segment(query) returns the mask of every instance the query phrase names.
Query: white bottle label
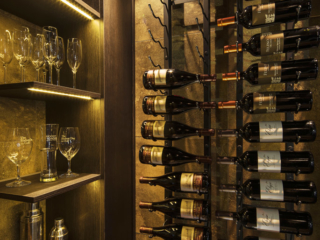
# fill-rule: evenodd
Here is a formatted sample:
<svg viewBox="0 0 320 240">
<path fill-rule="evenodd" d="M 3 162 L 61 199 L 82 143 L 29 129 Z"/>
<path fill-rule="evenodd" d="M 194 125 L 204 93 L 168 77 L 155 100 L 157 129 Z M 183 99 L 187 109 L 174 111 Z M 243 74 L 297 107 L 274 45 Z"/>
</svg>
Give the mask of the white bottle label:
<svg viewBox="0 0 320 240">
<path fill-rule="evenodd" d="M 194 200 L 186 199 L 184 199 L 181 201 L 180 214 L 182 218 L 190 219 L 194 219 L 194 215 L 193 211 L 194 207 Z"/>
<path fill-rule="evenodd" d="M 194 240 L 194 237 L 195 229 L 196 228 L 192 227 L 183 226 L 182 229 L 181 236 L 181 240 Z"/>
<path fill-rule="evenodd" d="M 167 96 L 156 96 L 154 102 L 154 111 L 157 113 L 166 113 L 166 104 Z"/>
<path fill-rule="evenodd" d="M 188 192 L 193 192 L 194 190 L 193 186 L 194 178 L 194 173 L 183 173 L 181 174 L 180 185 L 181 191 Z"/>
<path fill-rule="evenodd" d="M 164 132 L 166 121 L 155 121 L 153 125 L 153 137 L 158 137 L 163 138 L 164 136 Z"/>
<path fill-rule="evenodd" d="M 271 122 L 259 122 L 259 128 L 260 138 L 260 142 L 282 142 L 283 140 L 283 131 L 282 122 L 280 121 L 275 121 Z"/>
<path fill-rule="evenodd" d="M 269 172 L 280 173 L 281 171 L 281 156 L 280 151 L 258 151 L 258 172 Z"/>
<path fill-rule="evenodd" d="M 154 70 L 154 73 L 155 85 L 166 85 L 166 79 L 167 69 L 162 69 L 160 70 Z"/>
<path fill-rule="evenodd" d="M 278 209 L 258 208 L 256 208 L 257 228 L 257 230 L 267 231 L 274 232 L 280 232 L 280 220 L 279 213 Z"/>
<path fill-rule="evenodd" d="M 163 149 L 165 148 L 161 147 L 152 147 L 151 154 L 151 163 L 157 165 L 161 165 L 162 163 L 162 157 Z"/>
<path fill-rule="evenodd" d="M 261 200 L 284 201 L 283 181 L 281 180 L 274 180 L 260 179 L 260 196 Z"/>
</svg>

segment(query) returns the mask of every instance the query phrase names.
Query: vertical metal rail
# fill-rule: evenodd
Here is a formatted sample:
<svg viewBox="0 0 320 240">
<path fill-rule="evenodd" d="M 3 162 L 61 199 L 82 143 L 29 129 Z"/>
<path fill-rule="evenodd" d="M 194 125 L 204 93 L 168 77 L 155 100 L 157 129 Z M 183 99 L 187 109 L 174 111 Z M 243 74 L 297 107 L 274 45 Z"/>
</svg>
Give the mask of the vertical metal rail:
<svg viewBox="0 0 320 240">
<path fill-rule="evenodd" d="M 168 28 L 164 28 L 164 45 L 167 49 L 167 51 L 164 51 L 164 69 L 168 69 L 172 68 L 172 26 L 171 15 L 172 1 L 170 0 L 164 0 L 164 16 L 163 14 L 164 19 L 164 23 L 167 27 Z M 168 198 L 172 197 L 172 192 L 168 190 L 165 190 L 165 198 Z M 172 167 L 166 165 L 165 169 L 165 173 L 169 173 L 172 172 Z M 172 219 L 166 216 L 165 217 L 165 224 L 167 224 L 172 223 Z M 165 141 L 165 146 L 171 147 L 172 145 L 172 141 Z M 168 114 L 165 118 L 166 121 L 171 121 L 173 116 L 169 115 Z M 169 90 L 165 92 L 167 95 L 171 95 L 173 90 Z"/>
<path fill-rule="evenodd" d="M 237 185 L 242 185 L 243 179 L 243 170 L 241 166 L 237 164 L 236 171 L 236 179 Z M 237 81 L 236 93 L 236 97 L 237 101 L 241 100 L 243 96 L 243 82 L 241 81 Z M 242 52 L 237 52 L 237 72 L 239 73 L 243 71 L 243 52 L 241 51 Z M 238 129 L 242 127 L 243 125 L 243 111 L 239 110 L 240 111 L 236 111 L 236 128 Z M 243 152 L 243 139 L 239 137 L 238 137 L 236 141 L 237 149 L 237 157 L 241 156 Z M 237 43 L 243 43 L 243 29 L 242 25 L 238 24 L 237 27 Z M 243 229 L 239 220 L 237 223 L 237 238 L 238 240 L 242 240 L 243 238 Z M 237 211 L 240 211 L 242 208 L 242 194 L 237 194 Z M 243 8 L 243 0 L 238 0 L 237 3 L 237 12 L 241 12 Z"/>
<path fill-rule="evenodd" d="M 288 121 L 293 121 L 294 119 L 294 113 L 292 112 L 287 112 L 285 116 L 285 120 Z M 293 91 L 294 89 L 294 83 L 286 83 L 285 88 L 286 91 Z M 286 151 L 293 151 L 294 149 L 294 143 L 286 143 Z M 294 52 L 291 52 L 286 54 L 286 60 L 293 60 L 294 58 Z M 294 28 L 295 22 L 290 22 L 286 24 L 286 28 L 287 30 L 292 29 Z M 286 203 L 286 209 L 289 210 L 294 210 L 294 203 Z M 294 180 L 294 174 L 290 173 L 292 174 L 287 173 L 286 176 L 286 180 Z M 294 240 L 294 235 L 292 234 L 286 234 L 286 240 Z"/>
<path fill-rule="evenodd" d="M 210 45 L 211 41 L 210 26 L 210 0 L 204 0 L 204 4 L 203 9 L 204 7 L 203 24 L 203 41 L 204 63 L 204 74 L 211 74 L 211 52 Z M 205 156 L 211 156 L 211 136 L 204 136 L 204 152 Z M 204 85 L 204 102 L 211 102 L 211 83 L 207 81 Z M 211 128 L 211 110 L 207 108 L 204 112 L 204 128 L 209 129 Z M 204 169 L 207 174 L 211 182 L 211 169 L 210 164 L 205 164 Z M 205 197 L 209 205 L 211 205 L 211 187 L 209 187 L 209 190 Z M 211 214 L 208 219 L 207 226 L 209 229 L 211 226 Z"/>
</svg>

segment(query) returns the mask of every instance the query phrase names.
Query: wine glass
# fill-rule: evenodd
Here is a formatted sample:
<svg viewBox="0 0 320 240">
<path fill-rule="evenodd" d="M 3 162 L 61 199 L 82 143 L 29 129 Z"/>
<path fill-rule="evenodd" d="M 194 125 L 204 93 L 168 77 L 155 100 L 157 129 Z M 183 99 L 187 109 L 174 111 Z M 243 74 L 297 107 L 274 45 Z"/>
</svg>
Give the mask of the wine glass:
<svg viewBox="0 0 320 240">
<path fill-rule="evenodd" d="M 4 83 L 6 83 L 7 73 L 7 65 L 12 61 L 13 55 L 13 48 L 11 34 L 9 30 L 4 30 L 6 31 L 0 31 L 0 60 L 2 61 L 4 69 Z"/>
<path fill-rule="evenodd" d="M 49 67 L 48 61 L 45 59 L 44 58 L 44 63 L 42 67 L 43 77 L 43 82 L 46 83 L 47 78 L 47 74 Z"/>
<path fill-rule="evenodd" d="M 70 67 L 73 73 L 73 88 L 76 88 L 76 73 L 81 63 L 82 57 L 82 44 L 80 39 L 74 38 L 69 38 L 67 44 L 67 60 Z"/>
<path fill-rule="evenodd" d="M 20 165 L 26 161 L 29 157 L 31 153 L 33 145 L 33 141 L 30 136 L 29 129 L 27 128 L 13 128 L 8 131 L 7 137 L 6 148 L 6 155 L 10 161 L 12 161 L 17 167 L 17 179 L 14 181 L 7 184 L 5 185 L 8 187 L 19 187 L 28 185 L 32 182 L 28 181 L 22 180 L 20 176 Z"/>
<path fill-rule="evenodd" d="M 53 84 L 52 75 L 52 66 L 57 56 L 58 52 L 58 47 L 59 49 L 58 42 L 58 33 L 56 28 L 55 27 L 47 26 L 45 27 L 43 27 L 44 43 L 43 48 L 44 46 L 44 55 L 49 65 L 49 83 Z"/>
<path fill-rule="evenodd" d="M 13 52 L 15 57 L 18 61 L 20 66 L 21 74 L 21 81 L 19 82 L 25 82 L 25 67 L 29 60 L 30 56 L 30 45 L 31 47 L 30 41 L 31 43 L 30 38 L 31 34 L 29 32 L 18 30 L 20 29 L 14 29 L 13 34 Z"/>
<path fill-rule="evenodd" d="M 71 170 L 71 159 L 77 154 L 80 149 L 80 135 L 78 127 L 62 127 L 60 129 L 58 143 L 59 149 L 62 155 L 67 158 L 68 162 L 68 172 L 59 176 L 61 178 L 72 177 L 76 177 L 80 174 L 73 173 Z"/>
<path fill-rule="evenodd" d="M 43 66 L 44 62 L 44 54 L 43 49 L 44 39 L 43 35 L 39 34 L 36 34 L 38 35 L 34 37 L 32 43 L 32 51 L 31 60 L 37 72 L 37 80 L 39 83 L 40 79 L 40 68 Z"/>
<path fill-rule="evenodd" d="M 59 47 L 57 57 L 55 61 L 54 62 L 54 66 L 56 70 L 57 74 L 57 85 L 60 85 L 60 71 L 65 61 L 65 53 L 64 42 L 62 37 L 58 37 L 58 43 Z"/>
</svg>

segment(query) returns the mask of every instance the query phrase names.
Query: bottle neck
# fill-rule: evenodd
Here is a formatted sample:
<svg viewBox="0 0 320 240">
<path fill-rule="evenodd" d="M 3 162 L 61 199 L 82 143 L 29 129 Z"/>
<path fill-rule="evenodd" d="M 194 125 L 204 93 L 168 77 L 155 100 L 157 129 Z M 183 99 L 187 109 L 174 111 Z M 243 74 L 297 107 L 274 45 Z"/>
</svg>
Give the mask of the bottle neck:
<svg viewBox="0 0 320 240">
<path fill-rule="evenodd" d="M 216 80 L 216 75 L 214 74 L 202 74 L 197 76 L 199 76 L 199 81 L 200 83 L 209 82 L 215 82 Z"/>
<path fill-rule="evenodd" d="M 229 220 L 237 220 L 239 218 L 237 213 L 231 212 L 220 211 L 216 211 L 216 218 L 220 219 Z"/>
<path fill-rule="evenodd" d="M 198 108 L 201 109 L 214 109 L 216 107 L 216 103 L 214 102 L 198 102 Z"/>
<path fill-rule="evenodd" d="M 238 160 L 238 158 L 236 157 L 217 157 L 217 160 L 216 160 L 218 164 L 236 164 Z"/>
<path fill-rule="evenodd" d="M 157 179 L 158 178 L 146 177 L 140 177 L 139 182 L 143 184 L 146 184 L 155 185 L 154 183 Z"/>
<path fill-rule="evenodd" d="M 215 134 L 215 130 L 213 129 L 198 129 L 197 132 L 200 137 L 203 136 L 214 136 Z"/>
<path fill-rule="evenodd" d="M 140 227 L 140 233 L 154 234 L 153 233 L 153 228 L 144 227 Z"/>
<path fill-rule="evenodd" d="M 218 109 L 233 109 L 237 108 L 238 104 L 238 102 L 236 101 L 228 101 L 226 102 L 219 102 L 218 105 Z"/>
<path fill-rule="evenodd" d="M 153 204 L 149 202 L 140 202 L 139 205 L 140 208 L 145 209 L 153 209 Z"/>
<path fill-rule="evenodd" d="M 231 25 L 236 23 L 236 17 L 234 16 L 231 17 L 221 18 L 217 20 L 217 26 L 220 27 Z"/>
<path fill-rule="evenodd" d="M 222 76 L 222 80 L 225 81 L 232 81 L 243 80 L 245 79 L 244 75 L 245 77 L 245 72 L 238 72 L 238 74 L 235 72 L 231 72 L 233 73 L 223 73 Z"/>
<path fill-rule="evenodd" d="M 243 51 L 244 47 L 244 45 L 247 45 L 245 44 L 239 43 L 238 45 L 234 44 L 235 45 L 228 45 L 224 46 L 224 53 L 230 53 L 239 52 Z"/>
<path fill-rule="evenodd" d="M 211 157 L 203 156 L 196 156 L 196 159 L 199 163 L 210 164 L 212 163 L 212 158 Z"/>
<path fill-rule="evenodd" d="M 239 192 L 240 188 L 238 185 L 222 184 L 224 185 L 220 185 L 219 191 L 222 192 L 237 193 Z"/>
<path fill-rule="evenodd" d="M 218 130 L 218 136 L 221 137 L 238 137 L 239 135 L 239 133 L 237 129 L 230 129 L 226 130 Z"/>
</svg>

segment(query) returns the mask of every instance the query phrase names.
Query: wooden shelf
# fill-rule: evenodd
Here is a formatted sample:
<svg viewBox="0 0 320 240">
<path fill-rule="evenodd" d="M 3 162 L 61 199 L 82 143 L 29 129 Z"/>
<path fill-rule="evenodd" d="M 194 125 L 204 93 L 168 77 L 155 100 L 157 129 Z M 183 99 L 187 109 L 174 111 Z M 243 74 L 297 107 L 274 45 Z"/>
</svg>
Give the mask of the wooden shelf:
<svg viewBox="0 0 320 240">
<path fill-rule="evenodd" d="M 39 181 L 40 177 L 40 174 L 36 174 L 27 176 L 21 178 L 32 182 L 30 185 L 22 187 L 16 188 L 9 188 L 5 186 L 8 183 L 13 181 L 14 179 L 4 181 L 0 183 L 0 198 L 25 202 L 36 202 L 48 199 L 87 184 L 100 179 L 102 175 L 98 174 L 91 174 L 81 173 L 78 177 L 74 178 L 59 178 L 57 181 L 49 183 L 43 183 Z"/>
<path fill-rule="evenodd" d="M 21 98 L 23 99 L 40 100 L 46 101 L 51 100 L 61 100 L 65 101 L 69 99 L 70 100 L 76 100 L 74 99 L 85 101 L 84 99 L 74 97 L 70 96 L 73 95 L 87 97 L 94 99 L 100 99 L 102 94 L 93 92 L 62 86 L 59 86 L 46 83 L 36 82 L 26 82 L 22 83 L 4 84 L 0 85 L 0 97 Z M 34 89 L 41 90 L 46 92 L 31 91 L 30 89 Z M 63 95 L 52 94 L 54 93 L 60 93 Z"/>
</svg>

